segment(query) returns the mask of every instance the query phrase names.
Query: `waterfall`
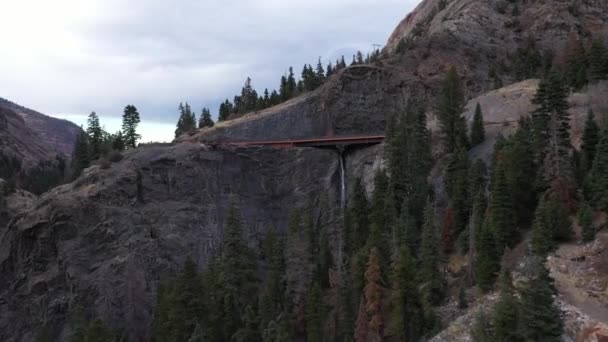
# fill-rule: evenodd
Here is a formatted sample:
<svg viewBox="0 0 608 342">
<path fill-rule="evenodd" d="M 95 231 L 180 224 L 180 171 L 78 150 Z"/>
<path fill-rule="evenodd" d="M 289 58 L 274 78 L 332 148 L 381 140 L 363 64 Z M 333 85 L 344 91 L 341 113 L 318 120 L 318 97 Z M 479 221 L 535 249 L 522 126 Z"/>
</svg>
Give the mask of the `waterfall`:
<svg viewBox="0 0 608 342">
<path fill-rule="evenodd" d="M 341 192 L 340 194 L 341 198 L 341 206 L 343 210 L 345 209 L 346 205 L 346 190 L 345 177 L 346 179 L 345 172 L 344 153 L 341 149 L 339 152 L 340 165 L 341 189 L 340 188 Z"/>
</svg>

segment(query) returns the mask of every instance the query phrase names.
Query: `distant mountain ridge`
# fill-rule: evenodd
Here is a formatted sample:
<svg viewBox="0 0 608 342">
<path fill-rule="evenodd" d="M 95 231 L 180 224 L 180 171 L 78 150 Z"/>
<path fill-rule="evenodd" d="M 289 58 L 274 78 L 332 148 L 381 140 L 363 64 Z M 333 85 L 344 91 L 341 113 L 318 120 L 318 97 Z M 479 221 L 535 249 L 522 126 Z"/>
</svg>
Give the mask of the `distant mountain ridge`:
<svg viewBox="0 0 608 342">
<path fill-rule="evenodd" d="M 66 156 L 70 155 L 78 133 L 80 131 L 80 127 L 70 121 L 54 118 L 28 108 L 22 106 L 0 97 L 0 113 L 12 124 L 7 126 L 4 130 L 0 129 L 0 148 L 4 150 L 22 151 L 23 155 L 26 160 L 35 162 L 46 159 L 55 155 Z M 17 140 L 19 144 L 25 144 L 40 145 L 33 149 L 23 147 L 10 144 L 17 144 Z M 16 114 L 21 120 L 11 115 Z M 33 150 L 29 152 L 24 152 L 21 150 Z M 2 135 L 10 135 L 12 138 L 7 137 Z"/>
</svg>

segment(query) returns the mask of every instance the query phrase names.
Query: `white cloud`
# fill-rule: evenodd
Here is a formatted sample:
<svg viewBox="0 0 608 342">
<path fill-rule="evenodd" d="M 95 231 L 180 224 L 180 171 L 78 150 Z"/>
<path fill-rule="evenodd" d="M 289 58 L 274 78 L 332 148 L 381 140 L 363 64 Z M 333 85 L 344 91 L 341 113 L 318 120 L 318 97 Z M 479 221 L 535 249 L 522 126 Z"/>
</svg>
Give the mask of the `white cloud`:
<svg viewBox="0 0 608 342">
<path fill-rule="evenodd" d="M 0 11 L 4 14 L 0 24 L 0 96 L 48 114 L 77 113 L 84 116 L 94 109 L 103 119 L 120 116 L 125 105 L 132 103 L 140 109 L 143 121 L 173 123 L 177 118 L 176 106 L 181 101 L 189 101 L 198 112 L 202 106 L 210 107 L 214 114 L 222 98 L 232 97 L 240 88 L 245 78 L 250 75 L 257 89 L 276 88 L 281 74 L 293 65 L 298 74 L 304 63 L 315 63 L 318 57 L 335 59 L 339 54 L 351 54 L 358 49 L 368 51 L 373 43 L 384 43 L 395 26 L 419 0 L 250 0 L 130 0 L 53 0 L 0 0 Z"/>
</svg>

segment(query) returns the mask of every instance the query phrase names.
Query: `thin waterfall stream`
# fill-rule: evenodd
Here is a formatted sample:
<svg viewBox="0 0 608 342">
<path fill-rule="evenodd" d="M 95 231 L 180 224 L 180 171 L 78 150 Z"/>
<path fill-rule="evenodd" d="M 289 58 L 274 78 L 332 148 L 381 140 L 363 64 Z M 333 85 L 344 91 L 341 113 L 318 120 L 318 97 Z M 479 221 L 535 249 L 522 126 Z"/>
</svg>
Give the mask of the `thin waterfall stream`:
<svg viewBox="0 0 608 342">
<path fill-rule="evenodd" d="M 345 209 L 346 205 L 346 194 L 345 171 L 344 154 L 343 150 L 339 150 L 340 169 L 341 185 L 341 194 L 340 192 L 341 200 L 341 206 L 343 210 Z"/>
</svg>

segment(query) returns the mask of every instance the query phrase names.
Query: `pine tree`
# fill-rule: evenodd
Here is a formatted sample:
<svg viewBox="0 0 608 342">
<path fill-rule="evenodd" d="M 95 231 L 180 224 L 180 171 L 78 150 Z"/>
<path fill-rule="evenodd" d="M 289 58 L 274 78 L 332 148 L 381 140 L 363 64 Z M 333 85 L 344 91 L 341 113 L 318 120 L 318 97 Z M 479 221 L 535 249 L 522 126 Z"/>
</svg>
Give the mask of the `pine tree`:
<svg viewBox="0 0 608 342">
<path fill-rule="evenodd" d="M 308 295 L 306 307 L 306 342 L 319 342 L 323 341 L 322 328 L 323 316 L 321 292 L 319 286 L 316 282 L 310 290 Z"/>
<path fill-rule="evenodd" d="M 489 292 L 492 288 L 501 264 L 499 262 L 501 253 L 497 249 L 494 229 L 489 219 L 486 219 L 486 222 L 480 227 L 480 231 L 478 233 L 477 250 L 475 263 L 476 269 L 475 273 L 478 287 L 484 292 Z"/>
<path fill-rule="evenodd" d="M 181 102 L 179 106 L 180 115 L 175 133 L 176 138 L 184 134 L 192 132 L 196 130 L 196 119 L 195 115 L 192 111 L 189 104 L 187 102 L 184 106 Z"/>
<path fill-rule="evenodd" d="M 367 269 L 365 273 L 366 285 L 364 290 L 365 302 L 365 306 L 369 319 L 369 341 L 381 341 L 383 335 L 384 325 L 383 309 L 382 304 L 385 290 L 381 284 L 381 277 L 380 262 L 378 256 L 377 248 L 371 248 Z"/>
<path fill-rule="evenodd" d="M 494 174 L 499 169 L 498 165 L 498 157 L 501 161 L 500 168 L 504 170 L 507 183 L 507 187 L 514 204 L 516 223 L 519 227 L 527 227 L 534 218 L 534 209 L 536 206 L 538 185 L 536 181 L 537 170 L 537 166 L 534 161 L 533 139 L 531 128 L 531 123 L 529 119 L 521 119 L 516 133 L 507 141 L 503 141 L 502 147 L 496 146 L 495 150 L 497 153 L 494 160 Z"/>
<path fill-rule="evenodd" d="M 99 117 L 95 112 L 91 112 L 88 118 L 87 123 L 87 130 L 89 146 L 89 156 L 91 160 L 96 160 L 101 156 L 101 152 L 103 141 L 103 131 L 100 125 Z"/>
<path fill-rule="evenodd" d="M 426 302 L 433 305 L 437 305 L 442 301 L 444 294 L 443 278 L 440 272 L 440 256 L 437 227 L 435 223 L 434 210 L 431 202 L 427 202 L 425 213 L 425 222 L 423 227 L 421 244 L 419 256 L 419 277 L 423 290 L 422 296 Z"/>
<path fill-rule="evenodd" d="M 455 239 L 454 226 L 454 217 L 453 213 L 452 208 L 447 208 L 443 216 L 440 242 L 441 248 L 444 254 L 447 255 L 451 254 L 453 252 Z"/>
<path fill-rule="evenodd" d="M 134 148 L 137 146 L 137 142 L 141 137 L 137 132 L 137 127 L 140 122 L 140 115 L 136 107 L 132 105 L 127 105 L 124 110 L 123 117 L 122 127 L 122 131 L 124 135 L 125 147 L 130 148 Z"/>
<path fill-rule="evenodd" d="M 468 148 L 468 143 L 467 132 L 465 119 L 462 115 L 465 103 L 464 92 L 460 79 L 455 67 L 451 67 L 443 83 L 436 110 L 438 117 L 444 140 L 444 149 L 446 153 L 451 153 L 455 151 L 459 148 Z"/>
<path fill-rule="evenodd" d="M 325 81 L 326 76 L 325 75 L 325 71 L 321 62 L 321 59 L 319 58 L 315 73 L 315 82 L 316 88 L 322 85 Z"/>
<path fill-rule="evenodd" d="M 605 61 L 608 59 L 608 51 L 604 45 L 600 40 L 595 40 L 592 44 L 591 48 L 589 52 L 589 75 L 591 80 L 594 81 L 602 80 L 608 78 L 608 62 Z"/>
<path fill-rule="evenodd" d="M 511 196 L 511 190 L 508 186 L 504 170 L 501 162 L 499 162 L 496 172 L 494 174 L 495 179 L 492 179 L 492 191 L 490 197 L 488 208 L 488 219 L 494 231 L 496 238 L 495 248 L 500 255 L 504 249 L 513 247 L 517 241 L 518 235 L 515 217 L 515 212 L 513 209 L 513 200 Z"/>
<path fill-rule="evenodd" d="M 366 243 L 369 233 L 369 206 L 365 190 L 359 178 L 355 182 L 350 209 L 349 207 L 351 222 L 349 236 L 346 237 L 347 245 L 347 252 L 357 251 Z"/>
<path fill-rule="evenodd" d="M 593 223 L 593 212 L 591 207 L 587 203 L 583 203 L 580 208 L 577 216 L 579 225 L 581 228 L 582 238 L 584 242 L 593 241 L 595 237 L 596 232 Z"/>
<path fill-rule="evenodd" d="M 218 121 L 220 122 L 228 120 L 228 119 L 233 112 L 234 111 L 234 107 L 232 103 L 227 99 L 221 104 L 220 105 L 218 115 Z M 180 105 L 180 114 L 183 110 L 183 107 L 184 106 Z"/>
<path fill-rule="evenodd" d="M 71 160 L 72 166 L 72 178 L 76 178 L 80 175 L 82 171 L 90 165 L 89 152 L 89 145 L 88 141 L 89 137 L 87 133 L 81 130 L 76 139 L 72 156 Z"/>
<path fill-rule="evenodd" d="M 291 216 L 288 229 L 288 234 L 285 251 L 286 267 L 286 272 L 285 276 L 287 289 L 286 296 L 291 302 L 287 303 L 290 313 L 294 313 L 300 305 L 304 305 L 305 297 L 312 281 L 314 270 L 313 258 L 311 254 L 311 245 L 310 235 L 303 229 L 302 216 L 299 210 L 294 210 Z"/>
<path fill-rule="evenodd" d="M 203 108 L 199 120 L 198 127 L 199 129 L 207 127 L 212 127 L 214 126 L 214 122 L 211 116 L 210 110 L 207 108 Z"/>
<path fill-rule="evenodd" d="M 556 248 L 558 242 L 564 242 L 569 240 L 572 234 L 571 223 L 568 212 L 559 201 L 548 197 L 542 199 L 537 208 L 533 226 L 531 242 L 532 251 L 537 255 L 544 256 Z"/>
<path fill-rule="evenodd" d="M 243 326 L 243 318 L 245 315 L 245 309 L 252 304 L 254 298 L 251 294 L 256 293 L 257 283 L 256 274 L 256 264 L 255 257 L 245 242 L 242 236 L 240 216 L 235 207 L 233 205 L 229 211 L 224 230 L 224 240 L 222 244 L 221 267 L 221 271 L 219 275 L 219 281 L 222 287 L 223 297 L 223 306 L 225 313 L 224 322 L 225 336 L 230 336 L 236 332 L 238 328 Z"/>
<path fill-rule="evenodd" d="M 592 168 L 588 178 L 589 187 L 591 192 L 591 202 L 594 203 L 597 208 L 604 211 L 608 211 L 608 127 L 604 127 L 600 135 L 599 144 L 598 142 Z"/>
<path fill-rule="evenodd" d="M 561 201 L 568 209 L 572 206 L 571 202 L 575 194 L 575 183 L 573 166 L 570 154 L 571 150 L 569 128 L 569 115 L 567 111 L 569 107 L 567 100 L 569 90 L 564 86 L 561 76 L 553 71 L 547 78 L 541 81 L 536 95 L 532 102 L 538 106 L 532 114 L 532 126 L 535 138 L 535 146 L 537 159 L 542 165 L 542 173 L 544 180 L 549 187 L 551 195 Z"/>
<path fill-rule="evenodd" d="M 121 130 L 119 131 L 111 137 L 111 148 L 116 151 L 123 151 L 125 148 L 125 140 Z"/>
<path fill-rule="evenodd" d="M 293 69 L 291 66 L 289 69 L 289 73 L 287 79 L 287 86 L 288 100 L 296 95 L 297 86 L 296 81 L 294 75 Z"/>
<path fill-rule="evenodd" d="M 521 311 L 522 335 L 526 341 L 562 341 L 563 325 L 560 311 L 554 302 L 554 298 L 556 291 L 553 284 L 553 280 L 550 276 L 548 270 L 539 260 L 537 263 L 537 270 L 521 294 L 522 309 Z"/>
<path fill-rule="evenodd" d="M 477 103 L 473 120 L 471 128 L 471 136 L 470 140 L 471 142 L 471 146 L 476 146 L 482 143 L 485 139 L 485 132 L 484 127 L 483 116 L 480 104 Z"/>
<path fill-rule="evenodd" d="M 596 123 L 593 111 L 589 109 L 585 124 L 584 130 L 582 138 L 581 153 L 582 151 L 581 160 L 581 168 L 584 176 L 591 168 L 593 161 L 595 157 L 598 141 L 599 143 L 599 134 L 600 132 L 598 124 Z"/>
<path fill-rule="evenodd" d="M 425 326 L 423 321 L 424 315 L 423 308 L 418 290 L 418 285 L 415 272 L 415 268 L 409 250 L 406 245 L 399 248 L 392 265 L 391 286 L 391 300 L 392 306 L 390 319 L 391 333 L 402 341 L 419 341 L 423 333 L 422 328 Z"/>
<path fill-rule="evenodd" d="M 493 324 L 494 340 L 498 342 L 514 342 L 523 341 L 522 337 L 520 336 L 518 327 L 519 321 L 519 302 L 517 298 L 514 294 L 511 275 L 508 269 L 504 265 L 499 279 L 500 295 L 499 299 L 494 309 Z"/>
</svg>

